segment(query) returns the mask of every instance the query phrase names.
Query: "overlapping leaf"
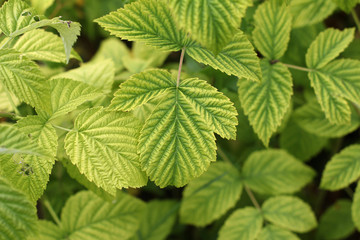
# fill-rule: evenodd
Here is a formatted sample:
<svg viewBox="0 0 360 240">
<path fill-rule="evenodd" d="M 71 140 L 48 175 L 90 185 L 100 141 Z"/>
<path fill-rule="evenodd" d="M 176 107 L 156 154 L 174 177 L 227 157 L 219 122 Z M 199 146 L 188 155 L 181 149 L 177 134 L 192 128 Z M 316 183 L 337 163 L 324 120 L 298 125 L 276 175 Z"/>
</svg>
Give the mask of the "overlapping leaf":
<svg viewBox="0 0 360 240">
<path fill-rule="evenodd" d="M 325 189 L 332 190 L 337 190 L 345 187 L 356 180 L 360 177 L 360 145 L 355 144 L 348 147 L 344 149 L 339 153 L 333 156 L 331 160 L 327 164 L 325 168 L 324 172 L 322 176 L 321 184 L 320 186 Z"/>
<path fill-rule="evenodd" d="M 289 11 L 285 4 L 280 4 L 275 0 L 265 2 L 258 7 L 254 16 L 255 23 L 255 29 L 253 35 L 255 45 L 264 56 L 271 60 L 278 59 L 283 56 L 287 48 L 288 43 L 290 39 L 291 23 L 291 16 Z"/>
<path fill-rule="evenodd" d="M 212 164 L 207 172 L 206 172 L 200 177 L 189 183 L 185 190 L 180 210 L 180 216 L 182 222 L 199 226 L 205 226 L 218 218 L 235 205 L 238 199 L 240 198 L 242 190 L 242 183 L 238 171 L 230 165 L 222 162 Z"/>
<path fill-rule="evenodd" d="M 70 157 L 72 163 L 78 167 L 80 172 L 86 176 L 91 181 L 111 194 L 115 195 L 116 189 L 126 187 L 140 187 L 145 185 L 147 180 L 140 168 L 140 164 L 137 152 L 137 142 L 140 128 L 139 123 L 131 114 L 116 112 L 108 112 L 101 107 L 97 107 L 88 109 L 79 114 L 74 124 L 74 130 L 68 133 L 65 139 L 65 148 L 67 153 Z"/>
<path fill-rule="evenodd" d="M 353 199 L 353 203 L 351 209 L 352 216 L 353 222 L 357 229 L 358 230 L 360 230 L 360 183 L 359 185 L 360 181 L 359 183 L 358 181 L 355 193 Z"/>
<path fill-rule="evenodd" d="M 38 220 L 36 223 L 35 228 L 36 226 L 37 232 L 34 234 L 30 234 L 32 235 L 28 236 L 27 240 L 40 240 L 38 239 L 47 240 L 58 240 L 63 239 L 65 234 L 64 233 L 60 228 L 60 227 L 56 225 L 52 222 L 45 220 Z"/>
<path fill-rule="evenodd" d="M 250 123 L 259 137 L 267 147 L 271 136 L 277 129 L 280 125 L 282 120 L 290 106 L 290 101 L 292 93 L 292 80 L 291 75 L 287 68 L 280 64 L 276 64 L 272 65 L 265 60 L 261 62 L 263 78 L 261 83 L 256 83 L 244 80 L 245 79 L 239 79 L 238 86 L 239 97 L 245 113 L 249 118 Z"/>
<path fill-rule="evenodd" d="M 257 240 L 300 240 L 296 235 L 280 227 L 275 226 L 270 224 L 263 228 L 258 237 Z"/>
</svg>

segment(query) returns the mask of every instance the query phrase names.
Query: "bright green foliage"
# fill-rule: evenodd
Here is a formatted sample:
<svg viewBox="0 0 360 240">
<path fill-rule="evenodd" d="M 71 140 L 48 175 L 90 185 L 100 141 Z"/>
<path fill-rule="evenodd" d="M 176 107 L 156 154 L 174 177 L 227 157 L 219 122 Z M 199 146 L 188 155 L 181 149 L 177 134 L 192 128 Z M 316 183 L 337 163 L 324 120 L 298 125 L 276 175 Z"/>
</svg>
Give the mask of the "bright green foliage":
<svg viewBox="0 0 360 240">
<path fill-rule="evenodd" d="M 4 240 L 21 240 L 26 238 L 27 234 L 35 231 L 36 214 L 36 209 L 22 193 L 12 188 L 8 182 L 4 178 L 0 177 L 0 238 Z"/>
<path fill-rule="evenodd" d="M 321 187 L 328 190 L 337 190 L 343 188 L 347 186 L 351 183 L 357 180 L 360 176 L 360 145 L 354 144 L 344 149 L 339 153 L 333 156 L 331 160 L 327 164 L 324 171 L 321 181 Z"/>
<path fill-rule="evenodd" d="M 173 201 L 160 201 L 156 200 L 148 203 L 140 221 L 140 226 L 136 234 L 130 239 L 135 240 L 161 240 L 166 239 L 167 235 L 170 233 L 175 222 L 176 218 L 177 211 L 179 207 L 179 204 Z"/>
<path fill-rule="evenodd" d="M 267 149 L 269 150 L 265 150 L 252 153 L 244 164 L 242 177 L 243 176 L 245 184 L 255 191 L 266 194 L 276 194 L 293 193 L 299 190 L 312 180 L 315 174 L 313 170 L 296 159 L 283 150 Z"/>
<path fill-rule="evenodd" d="M 268 145 L 271 135 L 276 131 L 290 106 L 290 101 L 292 93 L 292 80 L 291 75 L 287 68 L 281 64 L 271 64 L 264 60 L 261 63 L 263 78 L 261 83 L 247 81 L 243 79 L 239 79 L 238 86 L 239 87 L 238 91 L 240 100 L 245 113 L 249 118 L 250 123 L 259 137 L 266 147 Z"/>
<path fill-rule="evenodd" d="M 300 240 L 297 236 L 289 231 L 274 225 L 272 225 L 270 224 L 263 228 L 258 237 L 257 240 Z"/>
<path fill-rule="evenodd" d="M 178 24 L 188 32 L 189 32 L 192 38 L 196 40 L 202 45 L 216 54 L 218 54 L 226 45 L 239 28 L 240 22 L 242 16 L 241 7 L 244 5 L 243 1 L 237 0 L 181 0 L 183 1 L 169 0 L 170 4 L 172 8 Z"/>
<path fill-rule="evenodd" d="M 212 67 L 226 73 L 226 74 L 249 79 L 255 81 L 261 81 L 261 70 L 259 64 L 259 60 L 257 57 L 252 45 L 247 38 L 243 33 L 239 32 L 233 38 L 231 42 L 216 55 L 210 51 L 202 47 L 198 43 L 192 42 L 186 49 L 187 54 L 197 61 L 211 66 Z"/>
<path fill-rule="evenodd" d="M 41 240 L 58 240 L 63 239 L 63 233 L 61 229 L 56 225 L 52 222 L 44 220 L 38 220 L 35 225 L 36 229 L 37 229 L 37 233 L 34 234 L 27 238 L 27 240 L 39 240 L 39 237 L 41 237 Z"/>
<path fill-rule="evenodd" d="M 339 200 L 326 210 L 326 212 L 320 217 L 319 224 L 317 232 L 317 238 L 322 240 L 345 239 L 355 230 L 354 223 L 352 222 L 351 209 L 351 205 L 352 205 L 351 201 L 344 199 Z"/>
<path fill-rule="evenodd" d="M 49 109 L 50 96 L 49 95 L 49 87 L 38 67 L 35 63 L 31 61 L 27 58 L 23 56 L 18 52 L 14 50 L 8 49 L 2 49 L 0 52 L 0 83 L 4 84 L 8 90 L 15 94 L 19 99 L 31 105 L 40 109 L 47 110 Z"/>
<path fill-rule="evenodd" d="M 309 159 L 321 151 L 321 149 L 327 144 L 327 139 L 308 132 L 303 129 L 291 118 L 282 132 L 280 136 L 279 143 L 280 141 L 280 147 L 284 149 L 295 157 L 300 160 L 305 161 Z"/>
<path fill-rule="evenodd" d="M 263 219 L 260 211 L 252 207 L 246 207 L 236 211 L 228 218 L 223 226 L 220 230 L 219 235 L 219 240 L 252 240 L 256 239 L 260 232 L 262 228 L 263 223 Z"/>
<path fill-rule="evenodd" d="M 54 119 L 65 114 L 74 110 L 80 105 L 86 101 L 93 100 L 102 95 L 101 90 L 95 87 L 89 85 L 85 83 L 68 79 L 62 78 L 56 78 L 49 81 L 51 92 L 51 98 L 52 112 L 51 119 Z"/>
<path fill-rule="evenodd" d="M 336 3 L 339 8 L 346 12 L 350 12 L 356 5 L 358 2 L 359 4 L 359 0 L 331 0 Z"/>
<path fill-rule="evenodd" d="M 255 24 L 255 29 L 253 35 L 255 45 L 264 56 L 270 60 L 279 59 L 283 56 L 287 48 L 288 43 L 290 39 L 291 21 L 291 15 L 284 3 L 280 5 L 276 0 L 272 0 L 264 3 L 258 7 L 256 12 L 254 16 Z"/>
<path fill-rule="evenodd" d="M 290 6 L 291 12 L 293 16 L 293 27 L 296 28 L 317 23 L 322 21 L 332 14 L 336 7 L 336 5 L 330 0 L 290 0 Z"/>
<path fill-rule="evenodd" d="M 312 101 L 299 108 L 294 112 L 294 118 L 297 123 L 305 130 L 318 136 L 334 138 L 335 137 L 340 137 L 352 132 L 360 126 L 360 118 L 354 111 L 351 116 L 351 120 L 350 124 L 343 124 L 339 125 L 330 123 L 328 119 L 325 116 L 321 109 L 320 105 L 316 101 Z"/>
<path fill-rule="evenodd" d="M 125 7 L 109 14 L 96 20 L 95 21 L 103 28 L 111 33 L 111 34 L 126 40 L 143 42 L 147 44 L 164 50 L 177 51 L 181 49 L 185 46 L 187 41 L 184 32 L 178 30 L 167 3 L 165 0 L 140 0 L 131 4 L 125 5 Z"/>
<path fill-rule="evenodd" d="M 300 199 L 296 197 L 288 196 L 280 196 L 271 198 L 265 201 L 262 207 L 263 214 L 265 219 L 273 224 L 292 231 L 302 233 L 307 232 L 311 230 L 317 226 L 317 222 L 314 214 L 308 204 L 304 202 Z"/>
<path fill-rule="evenodd" d="M 321 33 L 320 33 L 310 46 L 306 55 L 306 63 L 308 67 L 314 69 L 318 69 L 324 67 L 328 63 L 339 55 L 350 43 L 354 38 L 354 34 L 355 30 L 354 28 L 346 29 L 342 31 L 329 28 Z"/>
<path fill-rule="evenodd" d="M 13 106 L 12 106 L 10 101 L 9 100 L 9 95 L 15 105 L 17 105 L 19 104 L 19 100 L 12 94 L 6 91 L 6 90 L 2 84 L 0 84 L 0 111 L 5 111 L 3 112 L 10 111 L 14 111 Z"/>
<path fill-rule="evenodd" d="M 84 174 L 88 179 L 114 196 L 117 188 L 130 187 L 140 187 L 145 185 L 147 180 L 143 173 L 141 172 L 139 159 L 137 153 L 137 140 L 140 128 L 138 121 L 129 114 L 113 112 L 108 112 L 101 107 L 97 107 L 88 109 L 79 114 L 74 123 L 74 130 L 68 133 L 65 140 L 65 149 L 71 160 L 79 169 L 80 173 Z"/>
<path fill-rule="evenodd" d="M 358 230 L 360 230 L 360 184 L 359 184 L 360 182 L 358 182 L 355 193 L 353 199 L 353 203 L 351 208 L 352 218 L 353 222 L 357 229 Z"/>
<path fill-rule="evenodd" d="M 228 211 L 229 209 L 233 207 L 240 197 L 242 192 L 242 184 L 239 173 L 232 165 L 222 162 L 218 162 L 211 165 L 207 172 L 200 177 L 189 183 L 184 192 L 180 210 L 181 222 L 191 224 L 198 226 L 204 226 L 210 223 Z"/>
<path fill-rule="evenodd" d="M 39 14 L 44 14 L 47 9 L 56 1 L 54 0 L 30 0 L 31 4 Z"/>
</svg>

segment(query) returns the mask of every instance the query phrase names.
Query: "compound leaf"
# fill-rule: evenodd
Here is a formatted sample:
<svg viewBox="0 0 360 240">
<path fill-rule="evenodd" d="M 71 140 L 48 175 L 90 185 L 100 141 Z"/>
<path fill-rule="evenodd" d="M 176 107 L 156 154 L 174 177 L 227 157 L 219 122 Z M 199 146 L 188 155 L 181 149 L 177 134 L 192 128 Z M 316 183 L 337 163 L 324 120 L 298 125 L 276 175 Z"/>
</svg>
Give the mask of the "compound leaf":
<svg viewBox="0 0 360 240">
<path fill-rule="evenodd" d="M 257 240 L 300 240 L 296 235 L 289 231 L 277 226 L 270 224 L 263 228 L 258 237 Z"/>
<path fill-rule="evenodd" d="M 182 223 L 192 224 L 198 226 L 204 226 L 210 223 L 224 214 L 235 205 L 241 195 L 242 189 L 242 184 L 239 173 L 233 166 L 223 162 L 218 162 L 211 165 L 207 172 L 198 178 L 190 182 L 184 192 L 180 210 L 180 215 Z"/>
</svg>

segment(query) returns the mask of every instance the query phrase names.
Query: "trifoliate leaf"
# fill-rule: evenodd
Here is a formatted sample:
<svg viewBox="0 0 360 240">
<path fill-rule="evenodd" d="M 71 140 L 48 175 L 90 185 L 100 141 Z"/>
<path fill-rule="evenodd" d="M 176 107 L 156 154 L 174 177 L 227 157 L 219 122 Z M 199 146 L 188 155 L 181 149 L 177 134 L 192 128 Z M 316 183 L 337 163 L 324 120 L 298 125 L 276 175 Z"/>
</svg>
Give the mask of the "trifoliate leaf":
<svg viewBox="0 0 360 240">
<path fill-rule="evenodd" d="M 352 210 L 351 208 L 353 222 L 357 229 L 358 230 L 360 230 L 360 180 L 357 184 L 356 190 L 354 195 L 353 199 Z"/>
<path fill-rule="evenodd" d="M 102 96 L 102 92 L 101 89 L 91 86 L 85 83 L 68 79 L 62 78 L 56 78 L 49 81 L 51 92 L 51 96 L 52 114 L 50 119 L 54 119 L 65 114 L 74 110 L 80 105 L 85 102 L 96 99 L 98 97 Z"/>
<path fill-rule="evenodd" d="M 319 224 L 317 232 L 317 238 L 323 240 L 345 239 L 355 231 L 354 223 L 352 222 L 351 207 L 352 204 L 350 200 L 342 199 L 337 201 L 337 202 L 327 209 L 325 213 L 324 212 L 319 221 Z"/>
<path fill-rule="evenodd" d="M 346 100 L 341 97 L 336 88 L 334 84 L 327 75 L 319 72 L 309 72 L 308 75 L 311 81 L 311 85 L 314 89 L 317 99 L 320 104 L 322 109 L 324 112 L 326 117 L 330 122 L 330 123 L 339 125 L 344 124 L 349 124 L 351 120 L 351 110 Z"/>
<path fill-rule="evenodd" d="M 259 60 L 254 50 L 252 45 L 243 33 L 240 32 L 235 35 L 230 43 L 216 55 L 215 55 L 210 51 L 202 47 L 198 43 L 192 42 L 186 49 L 186 53 L 198 62 L 203 63 L 209 65 L 213 68 L 224 72 L 229 75 L 233 75 L 238 77 L 245 78 L 255 81 L 260 81 L 262 77 L 261 76 L 261 70 L 259 64 Z"/>
<path fill-rule="evenodd" d="M 180 213 L 181 220 L 183 223 L 192 224 L 198 226 L 204 226 L 210 223 L 224 214 L 231 208 L 234 206 L 239 199 L 243 188 L 239 173 L 232 165 L 222 162 L 218 162 L 211 165 L 207 172 L 206 172 L 198 178 L 190 182 L 188 186 L 185 189 L 183 199 L 181 204 Z"/>
<path fill-rule="evenodd" d="M 339 8 L 348 13 L 360 2 L 357 0 L 345 0 L 347 1 L 341 0 L 331 0 L 336 3 Z"/>
<path fill-rule="evenodd" d="M 334 190 L 338 190 L 344 188 L 353 182 L 357 180 L 360 176 L 360 145 L 354 144 L 344 149 L 339 153 L 333 156 L 327 164 L 323 173 L 320 186 L 321 188 L 334 191 Z"/>
<path fill-rule="evenodd" d="M 280 227 L 270 224 L 268 225 L 262 229 L 257 239 L 258 240 L 299 240 L 301 239 L 291 232 Z"/>
<path fill-rule="evenodd" d="M 203 46 L 212 51 L 216 55 L 224 48 L 239 28 L 241 16 L 243 16 L 239 6 L 242 6 L 242 1 L 236 0 L 190 0 L 174 1 L 175 0 L 169 2 L 173 10 L 173 14 L 176 18 L 178 24 L 188 32 L 190 33 L 191 37 L 199 42 Z"/>
<path fill-rule="evenodd" d="M 161 240 L 165 239 L 170 233 L 175 222 L 177 213 L 179 206 L 179 204 L 173 201 L 166 200 L 164 201 L 155 200 L 148 203 L 147 204 L 145 211 L 142 215 L 140 222 L 140 227 L 135 235 L 130 240 Z"/>
<path fill-rule="evenodd" d="M 139 134 L 140 127 L 139 123 L 131 114 L 116 112 L 109 112 L 101 107 L 97 107 L 88 109 L 79 114 L 74 123 L 74 130 L 68 133 L 65 139 L 65 148 L 67 153 L 70 157 L 72 163 L 78 167 L 80 172 L 86 176 L 89 180 L 114 196 L 117 188 L 138 187 L 144 186 L 148 180 L 140 169 L 139 158 L 137 154 L 137 141 Z"/>
<path fill-rule="evenodd" d="M 279 59 L 283 56 L 286 51 L 288 43 L 290 39 L 291 23 L 291 16 L 289 11 L 285 4 L 280 4 L 275 0 L 265 2 L 258 7 L 254 16 L 255 23 L 255 29 L 253 35 L 255 45 L 264 56 L 270 60 Z"/>
<path fill-rule="evenodd" d="M 20 192 L 12 188 L 8 182 L 4 178 L 0 177 L 0 239 L 7 240 L 19 240 L 26 239 L 27 235 L 32 233 L 36 231 L 35 225 L 37 217 L 36 213 L 36 209 L 25 196 Z"/>
<path fill-rule="evenodd" d="M 50 106 L 49 102 L 50 102 L 49 86 L 41 72 L 38 66 L 20 53 L 14 50 L 10 49 L 2 49 L 0 52 L 0 82 L 4 84 L 8 90 L 15 94 L 19 99 L 27 103 L 32 106 L 36 107 L 43 110 L 48 110 Z"/>
<path fill-rule="evenodd" d="M 354 34 L 355 30 L 354 28 L 346 29 L 342 31 L 330 28 L 320 33 L 317 37 L 312 43 L 309 48 L 306 55 L 306 63 L 309 68 L 314 69 L 318 69 L 323 67 L 336 57 L 351 43 L 354 38 Z"/>
<path fill-rule="evenodd" d="M 263 78 L 261 83 L 251 82 L 244 79 L 239 79 L 238 84 L 238 88 L 239 96 L 243 109 L 255 131 L 266 147 L 268 145 L 271 135 L 276 131 L 290 106 L 290 101 L 292 93 L 292 80 L 291 75 L 287 68 L 280 63 L 272 65 L 265 60 L 261 62 Z"/>
<path fill-rule="evenodd" d="M 60 228 L 60 227 L 56 225 L 52 222 L 45 220 L 38 220 L 36 223 L 35 228 L 36 226 L 37 231 L 35 234 L 31 235 L 26 239 L 29 240 L 40 240 L 38 239 L 45 240 L 57 240 L 62 239 L 64 238 L 64 234 Z"/>
<path fill-rule="evenodd" d="M 139 226 L 140 220 L 144 210 L 145 204 L 141 201 L 122 192 L 114 202 L 106 202 L 91 192 L 87 191 L 83 191 L 69 198 L 62 211 L 61 218 L 61 229 L 64 233 L 64 238 L 69 240 L 84 239 L 88 240 L 109 239 L 128 239 L 133 235 L 134 235 Z"/>
<path fill-rule="evenodd" d="M 264 194 L 276 194 L 293 193 L 298 191 L 312 180 L 315 175 L 315 171 L 290 155 L 283 150 L 268 149 L 252 153 L 244 163 L 242 176 L 243 176 L 245 184 L 255 191 Z"/>
<path fill-rule="evenodd" d="M 311 25 L 322 21 L 332 14 L 335 9 L 336 9 L 336 5 L 330 0 L 290 0 L 290 9 L 293 16 L 293 27 L 296 28 L 302 27 L 307 25 Z"/>
<path fill-rule="evenodd" d="M 219 240 L 255 240 L 259 234 L 262 228 L 263 222 L 263 218 L 260 211 L 252 207 L 245 207 L 237 210 L 228 218 L 219 232 Z"/>
<path fill-rule="evenodd" d="M 311 230 L 317 226 L 317 222 L 314 214 L 312 210 L 309 205 L 300 199 L 296 197 L 290 196 L 280 196 L 271 198 L 265 201 L 262 208 L 263 215 L 265 219 L 273 224 L 292 231 L 302 233 L 307 232 Z"/>
<path fill-rule="evenodd" d="M 317 101 L 311 101 L 296 110 L 293 115 L 296 122 L 299 126 L 308 132 L 319 136 L 332 138 L 341 137 L 356 130 L 360 125 L 360 119 L 354 111 L 351 115 L 351 120 L 350 124 L 333 124 L 329 122 Z"/>
<path fill-rule="evenodd" d="M 187 43 L 185 32 L 179 30 L 176 25 L 167 3 L 165 0 L 140 0 L 133 3 L 125 5 L 125 7 L 120 9 L 105 16 L 95 20 L 98 24 L 113 35 L 131 41 L 139 41 L 166 51 L 177 51 L 183 48 Z"/>
</svg>

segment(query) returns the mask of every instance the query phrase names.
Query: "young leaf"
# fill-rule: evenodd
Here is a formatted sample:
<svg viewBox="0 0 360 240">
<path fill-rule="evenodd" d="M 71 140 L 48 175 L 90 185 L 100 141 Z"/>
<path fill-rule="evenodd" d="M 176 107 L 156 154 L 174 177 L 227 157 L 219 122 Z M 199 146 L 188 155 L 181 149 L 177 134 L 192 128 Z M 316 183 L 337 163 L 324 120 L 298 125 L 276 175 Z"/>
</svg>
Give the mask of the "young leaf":
<svg viewBox="0 0 360 240">
<path fill-rule="evenodd" d="M 353 199 L 352 209 L 351 210 L 353 222 L 357 229 L 358 230 L 360 230 L 360 182 L 358 182 L 357 185 L 355 193 Z"/>
<path fill-rule="evenodd" d="M 285 4 L 279 4 L 276 0 L 272 0 L 263 3 L 258 7 L 254 16 L 255 23 L 255 29 L 253 35 L 255 45 L 264 56 L 270 60 L 279 59 L 283 56 L 286 51 L 288 43 L 290 39 L 291 23 L 291 16 L 289 11 Z"/>
<path fill-rule="evenodd" d="M 339 200 L 329 208 L 326 211 L 321 217 L 319 221 L 319 224 L 317 232 L 317 238 L 322 240 L 345 239 L 355 231 L 354 223 L 352 222 L 351 209 L 352 204 L 350 200 L 343 199 Z"/>
<path fill-rule="evenodd" d="M 36 231 L 35 225 L 37 217 L 36 214 L 36 209 L 30 201 L 22 193 L 12 188 L 8 182 L 4 178 L 0 177 L 0 238 L 6 240 L 19 240 L 26 239 L 27 235 L 32 233 Z"/>
<path fill-rule="evenodd" d="M 257 240 L 300 240 L 300 238 L 291 232 L 280 227 L 270 224 L 263 228 L 258 237 Z"/>
<path fill-rule="evenodd" d="M 105 16 L 95 20 L 98 24 L 113 35 L 131 41 L 139 41 L 166 51 L 177 51 L 183 48 L 187 43 L 185 32 L 181 31 L 177 28 L 167 2 L 163 0 L 140 0 L 133 3 L 125 5 L 125 7 L 120 9 Z"/>
<path fill-rule="evenodd" d="M 309 205 L 300 199 L 296 197 L 288 196 L 280 196 L 271 198 L 265 201 L 262 207 L 263 213 L 264 218 L 268 221 L 280 227 L 296 232 L 303 233 L 307 232 L 311 230 L 317 226 L 317 222 L 314 214 Z"/>
<path fill-rule="evenodd" d="M 233 166 L 223 162 L 218 162 L 211 165 L 207 172 L 198 178 L 190 182 L 184 191 L 180 211 L 181 222 L 198 226 L 204 226 L 210 223 L 224 214 L 231 208 L 234 206 L 241 196 L 242 188 L 242 184 L 239 173 Z"/>
<path fill-rule="evenodd" d="M 306 55 L 306 63 L 309 68 L 314 69 L 318 69 L 323 67 L 338 56 L 352 41 L 354 37 L 355 28 L 347 29 L 342 31 L 330 28 L 320 33 L 317 37 L 312 43 L 309 48 Z"/>
<path fill-rule="evenodd" d="M 202 47 L 198 43 L 192 42 L 186 49 L 186 53 L 194 59 L 199 62 L 209 65 L 213 68 L 221 71 L 226 73 L 226 74 L 249 79 L 255 81 L 260 81 L 262 77 L 261 76 L 261 70 L 259 64 L 259 60 L 251 44 L 247 38 L 243 33 L 239 32 L 232 38 L 232 40 L 230 43 L 216 55 L 215 55 L 210 51 Z"/>
<path fill-rule="evenodd" d="M 170 1 L 170 5 L 173 9 L 174 15 L 177 19 L 177 23 L 188 32 L 190 33 L 192 38 L 198 41 L 200 44 L 209 49 L 216 55 L 224 48 L 238 29 L 240 24 L 240 20 L 242 16 L 239 6 L 242 6 L 242 1 L 236 0 L 188 0 L 176 1 Z"/>
<path fill-rule="evenodd" d="M 114 196 L 117 188 L 132 187 L 140 187 L 145 185 L 147 181 L 146 177 L 140 169 L 140 164 L 137 152 L 137 141 L 140 129 L 139 122 L 129 114 L 117 112 L 108 112 L 101 107 L 97 107 L 88 109 L 79 114 L 74 123 L 74 130 L 68 133 L 65 139 L 65 148 L 67 153 L 70 157 L 72 163 L 78 167 L 80 172 L 86 176 L 91 181 Z"/>
<path fill-rule="evenodd" d="M 311 101 L 296 110 L 293 115 L 294 119 L 299 126 L 308 132 L 319 136 L 332 138 L 341 137 L 350 133 L 359 128 L 360 124 L 360 119 L 354 111 L 351 115 L 351 120 L 350 124 L 343 124 L 339 125 L 330 123 L 328 119 L 325 117 L 325 113 L 321 109 L 320 104 L 316 101 Z"/>
<path fill-rule="evenodd" d="M 22 54 L 14 50 L 10 49 L 2 49 L 0 52 L 0 84 L 3 83 L 9 91 L 13 92 L 19 99 L 27 103 L 32 106 L 36 107 L 43 110 L 49 110 L 50 106 L 49 102 L 50 102 L 49 86 L 44 77 L 40 71 L 38 66 L 27 58 L 22 56 Z"/>
<path fill-rule="evenodd" d="M 327 164 L 324 171 L 321 181 L 321 188 L 334 191 L 334 190 L 338 190 L 343 188 L 347 186 L 354 181 L 360 177 L 360 145 L 354 144 L 344 149 L 339 153 L 333 156 L 331 160 Z"/>
<path fill-rule="evenodd" d="M 307 25 L 311 25 L 322 21 L 332 14 L 335 9 L 336 9 L 336 5 L 330 0 L 290 0 L 290 9 L 293 16 L 293 27 L 296 28 L 302 27 Z"/>
<path fill-rule="evenodd" d="M 135 235 L 130 240 L 161 240 L 165 239 L 171 231 L 176 219 L 177 211 L 179 207 L 179 204 L 173 201 L 164 200 L 166 201 L 155 200 L 148 203 L 147 204 L 145 212 L 142 216 L 140 223 L 140 227 Z"/>
<path fill-rule="evenodd" d="M 259 234 L 262 228 L 263 222 L 263 218 L 260 211 L 252 207 L 246 207 L 241 209 L 236 210 L 226 221 L 222 227 L 219 232 L 219 240 L 255 240 Z"/>
<path fill-rule="evenodd" d="M 245 162 L 243 168 L 243 176 L 245 184 L 255 191 L 265 194 L 272 194 L 293 193 L 298 191 L 312 180 L 316 172 L 290 155 L 283 150 L 268 149 L 252 153 Z"/>
<path fill-rule="evenodd" d="M 341 0 L 331 0 L 336 3 L 339 8 L 348 13 L 357 5 L 358 2 L 359 4 L 359 0 L 345 0 L 347 1 Z"/>
<path fill-rule="evenodd" d="M 292 80 L 291 75 L 287 68 L 280 63 L 272 65 L 265 60 L 261 62 L 263 78 L 261 83 L 256 83 L 244 80 L 245 79 L 239 79 L 238 84 L 239 89 L 238 90 L 241 103 L 245 113 L 249 118 L 250 123 L 261 140 L 267 147 L 271 136 L 277 129 L 279 127 L 284 116 L 290 106 L 290 101 L 292 93 Z"/>
<path fill-rule="evenodd" d="M 327 75 L 319 72 L 309 72 L 308 75 L 311 81 L 311 85 L 314 89 L 317 99 L 320 104 L 322 109 L 324 112 L 327 119 L 333 124 L 340 125 L 345 124 L 349 124 L 351 120 L 351 110 L 346 100 L 341 97 L 336 88 L 334 84 Z"/>
</svg>

